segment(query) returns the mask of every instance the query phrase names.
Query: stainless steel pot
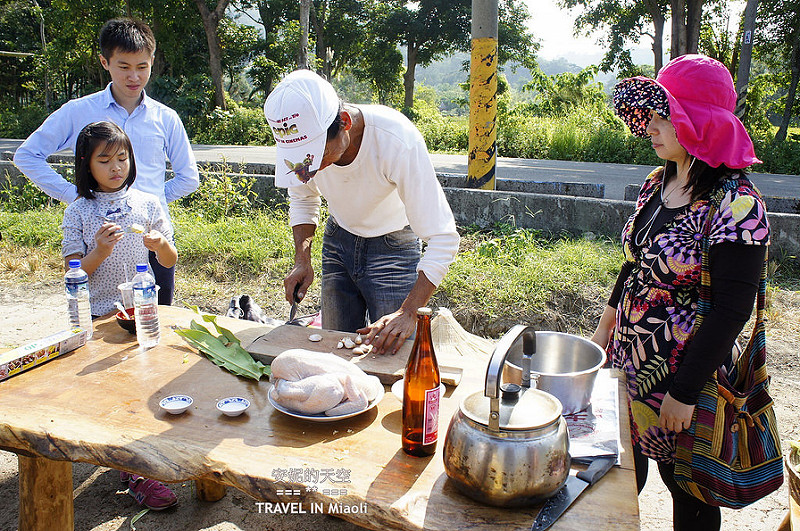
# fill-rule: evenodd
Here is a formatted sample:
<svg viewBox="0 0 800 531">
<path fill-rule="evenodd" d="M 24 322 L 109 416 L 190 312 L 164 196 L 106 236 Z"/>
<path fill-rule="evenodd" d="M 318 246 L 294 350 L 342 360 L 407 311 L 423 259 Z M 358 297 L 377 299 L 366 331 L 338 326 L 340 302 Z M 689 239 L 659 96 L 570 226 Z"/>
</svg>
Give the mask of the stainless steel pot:
<svg viewBox="0 0 800 531">
<path fill-rule="evenodd" d="M 522 385 L 504 384 L 501 391 L 501 373 L 511 347 L 519 347 L 523 364 L 529 364 L 536 347 L 536 334 L 532 328 L 517 324 L 498 343 L 488 365 L 484 390 L 472 394 L 464 398 L 451 420 L 445 439 L 443 453 L 446 474 L 459 490 L 468 497 L 491 505 L 509 507 L 535 504 L 555 494 L 566 481 L 570 466 L 569 443 L 566 423 L 561 415 L 562 406 L 556 397 L 536 389 L 531 389 L 529 380 Z"/>
<path fill-rule="evenodd" d="M 530 362 L 530 379 L 537 382 L 531 386 L 554 395 L 562 403 L 564 416 L 586 409 L 589 405 L 594 384 L 598 371 L 606 363 L 606 355 L 602 348 L 588 339 L 565 333 L 545 331 L 536 331 L 536 351 Z M 519 383 L 521 379 L 521 369 L 523 354 L 521 345 L 515 343 L 509 351 L 503 378 L 507 381 Z"/>
</svg>

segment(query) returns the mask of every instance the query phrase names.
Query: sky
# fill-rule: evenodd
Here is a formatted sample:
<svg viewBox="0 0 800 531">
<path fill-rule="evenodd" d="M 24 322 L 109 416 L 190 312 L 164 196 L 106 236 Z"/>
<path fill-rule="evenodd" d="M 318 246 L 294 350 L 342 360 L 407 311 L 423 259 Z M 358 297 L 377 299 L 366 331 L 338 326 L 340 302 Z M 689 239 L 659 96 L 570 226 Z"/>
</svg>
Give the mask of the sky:
<svg viewBox="0 0 800 531">
<path fill-rule="evenodd" d="M 538 55 L 544 59 L 551 60 L 563 57 L 582 67 L 591 64 L 598 63 L 603 54 L 602 50 L 596 43 L 596 37 L 574 36 L 573 24 L 578 12 L 574 9 L 570 11 L 556 6 L 556 0 L 526 0 L 531 19 L 528 24 L 532 32 L 539 41 L 541 46 Z"/>
<path fill-rule="evenodd" d="M 532 20 L 528 23 L 535 37 L 540 40 L 541 46 L 538 55 L 544 59 L 551 60 L 563 57 L 582 67 L 599 63 L 604 53 L 601 47 L 596 44 L 597 36 L 574 36 L 573 23 L 579 12 L 577 9 L 568 10 L 558 7 L 555 0 L 525 0 Z M 650 38 L 646 37 L 640 44 L 632 49 L 633 58 L 635 63 L 653 63 L 652 52 Z M 733 20 L 742 12 L 744 3 L 740 0 L 734 0 L 729 3 L 731 11 L 734 15 Z M 668 52 L 668 42 L 669 22 L 665 26 L 665 43 Z"/>
</svg>

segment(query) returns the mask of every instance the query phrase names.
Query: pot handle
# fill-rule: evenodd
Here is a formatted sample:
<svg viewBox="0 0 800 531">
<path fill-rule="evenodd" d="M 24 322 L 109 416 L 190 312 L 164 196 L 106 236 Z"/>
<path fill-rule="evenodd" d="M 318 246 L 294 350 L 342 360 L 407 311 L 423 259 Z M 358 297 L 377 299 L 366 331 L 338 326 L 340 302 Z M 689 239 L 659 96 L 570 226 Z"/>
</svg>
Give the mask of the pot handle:
<svg viewBox="0 0 800 531">
<path fill-rule="evenodd" d="M 511 348 L 521 335 L 523 344 L 522 375 L 522 383 L 524 387 L 530 387 L 530 370 L 531 358 L 535 351 L 536 347 L 535 331 L 532 327 L 523 325 L 514 325 L 498 342 L 489 361 L 485 382 L 485 396 L 490 398 L 489 428 L 494 431 L 499 431 L 500 387 L 503 368 Z"/>
</svg>

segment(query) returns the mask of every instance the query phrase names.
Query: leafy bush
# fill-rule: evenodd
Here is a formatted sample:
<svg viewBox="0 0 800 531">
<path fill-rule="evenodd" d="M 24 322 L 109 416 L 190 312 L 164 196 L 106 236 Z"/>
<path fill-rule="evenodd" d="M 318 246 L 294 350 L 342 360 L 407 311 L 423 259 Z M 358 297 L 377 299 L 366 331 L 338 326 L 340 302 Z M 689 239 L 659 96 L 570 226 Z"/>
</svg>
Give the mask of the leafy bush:
<svg viewBox="0 0 800 531">
<path fill-rule="evenodd" d="M 757 172 L 774 173 L 796 175 L 800 175 L 800 134 L 792 134 L 786 141 L 778 143 L 774 142 L 771 138 L 754 138 L 756 156 L 763 161 L 763 164 L 758 164 L 753 167 L 753 171 Z"/>
<path fill-rule="evenodd" d="M 248 214 L 257 199 L 257 195 L 252 189 L 254 178 L 244 176 L 242 171 L 237 175 L 232 173 L 231 167 L 224 160 L 222 166 L 218 171 L 209 167 L 200 167 L 201 181 L 196 191 L 180 200 L 181 204 L 185 206 L 190 211 L 213 222 L 233 216 Z"/>
<path fill-rule="evenodd" d="M 251 108 L 242 106 L 229 99 L 227 102 L 228 110 L 218 108 L 191 121 L 191 129 L 194 133 L 191 142 L 202 144 L 244 145 L 273 145 L 274 141 L 261 108 Z"/>
<path fill-rule="evenodd" d="M 6 172 L 3 180 L 0 180 L 0 203 L 2 210 L 9 212 L 24 212 L 34 210 L 38 210 L 56 205 L 59 202 L 51 198 L 26 178 L 20 177 L 17 181 L 22 183 L 17 185 Z"/>
<path fill-rule="evenodd" d="M 177 78 L 163 75 L 155 78 L 151 81 L 148 95 L 170 107 L 177 112 L 184 122 L 190 122 L 190 117 L 201 115 L 207 108 L 208 102 L 213 100 L 213 83 L 209 76 L 202 74 L 197 74 L 189 77 L 181 76 Z"/>
<path fill-rule="evenodd" d="M 442 152 L 447 151 L 467 151 L 469 142 L 468 135 L 468 119 L 464 117 L 444 117 L 432 103 L 424 100 L 416 100 L 414 109 L 411 115 L 413 121 L 422 134 L 429 150 Z"/>
<path fill-rule="evenodd" d="M 48 114 L 44 107 L 37 104 L 32 104 L 27 106 L 18 108 L 0 108 L 0 137 L 7 138 L 25 138 L 40 126 Z"/>
</svg>

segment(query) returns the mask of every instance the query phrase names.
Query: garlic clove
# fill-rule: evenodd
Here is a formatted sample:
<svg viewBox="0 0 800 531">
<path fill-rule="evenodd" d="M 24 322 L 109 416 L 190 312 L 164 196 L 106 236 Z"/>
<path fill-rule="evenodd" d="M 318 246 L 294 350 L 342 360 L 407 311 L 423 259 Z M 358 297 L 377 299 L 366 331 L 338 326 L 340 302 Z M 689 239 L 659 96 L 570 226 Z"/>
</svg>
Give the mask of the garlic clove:
<svg viewBox="0 0 800 531">
<path fill-rule="evenodd" d="M 321 335 L 314 333 L 316 334 L 312 334 L 308 337 L 309 341 L 316 342 L 318 342 L 322 340 L 323 339 Z"/>
<path fill-rule="evenodd" d="M 362 336 L 359 334 L 355 336 L 354 340 L 355 344 L 359 345 L 362 344 L 363 340 Z"/>
</svg>

